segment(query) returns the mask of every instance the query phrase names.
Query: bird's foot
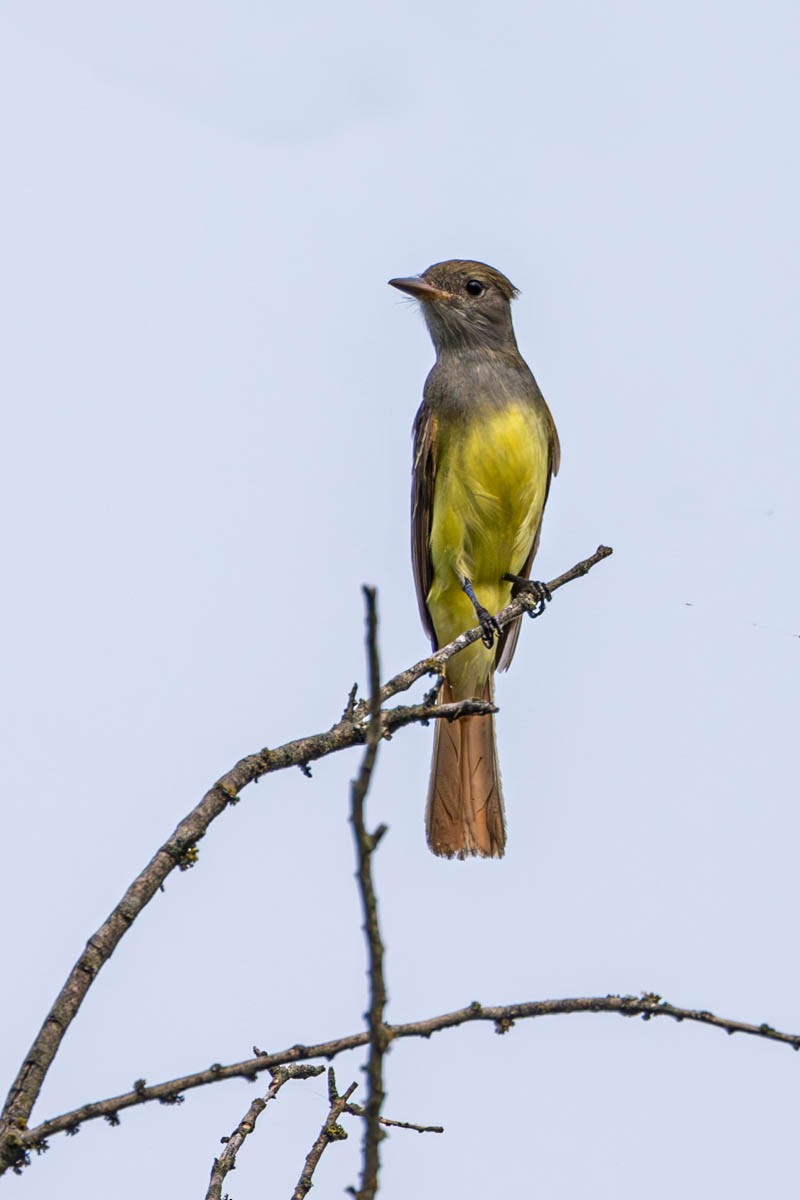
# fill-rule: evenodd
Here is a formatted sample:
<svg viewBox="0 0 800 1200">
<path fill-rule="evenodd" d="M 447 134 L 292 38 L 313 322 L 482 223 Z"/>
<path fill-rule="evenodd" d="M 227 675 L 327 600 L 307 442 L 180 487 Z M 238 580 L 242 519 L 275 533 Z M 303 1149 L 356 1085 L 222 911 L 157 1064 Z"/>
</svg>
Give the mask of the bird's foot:
<svg viewBox="0 0 800 1200">
<path fill-rule="evenodd" d="M 497 619 L 478 601 L 471 582 L 468 578 L 463 578 L 462 585 L 464 591 L 472 603 L 477 618 L 482 630 L 482 642 L 489 649 L 493 648 L 495 633 L 499 637 L 502 631 Z"/>
<path fill-rule="evenodd" d="M 552 596 L 547 584 L 541 581 L 531 580 L 521 576 L 508 573 L 502 578 L 514 584 L 513 594 L 518 595 L 524 593 L 531 597 L 533 605 L 527 609 L 529 615 L 532 619 L 541 616 L 545 610 L 546 603 L 551 601 Z"/>
</svg>

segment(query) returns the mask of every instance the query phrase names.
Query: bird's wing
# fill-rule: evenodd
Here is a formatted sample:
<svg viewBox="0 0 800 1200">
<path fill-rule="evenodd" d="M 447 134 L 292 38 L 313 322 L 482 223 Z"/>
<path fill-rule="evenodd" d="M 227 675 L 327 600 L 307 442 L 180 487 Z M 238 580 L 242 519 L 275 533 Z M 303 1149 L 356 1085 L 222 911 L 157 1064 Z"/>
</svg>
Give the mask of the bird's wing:
<svg viewBox="0 0 800 1200">
<path fill-rule="evenodd" d="M 531 569 L 539 544 L 542 520 L 552 477 L 558 473 L 561 456 L 559 439 L 554 421 L 547 405 L 537 387 L 537 404 L 540 404 L 548 430 L 548 463 L 547 484 L 539 522 L 536 529 L 532 544 L 521 573 L 526 578 L 530 578 Z M 513 658 L 520 632 L 522 617 L 505 626 L 498 640 L 496 655 L 497 669 L 503 671 L 508 669 Z"/>
<path fill-rule="evenodd" d="M 433 581 L 433 569 L 430 551 L 430 537 L 433 507 L 434 486 L 436 459 L 436 422 L 424 402 L 417 414 L 414 429 L 414 457 L 412 483 L 412 557 L 418 604 L 422 623 L 436 650 L 436 637 L 426 599 Z"/>
</svg>

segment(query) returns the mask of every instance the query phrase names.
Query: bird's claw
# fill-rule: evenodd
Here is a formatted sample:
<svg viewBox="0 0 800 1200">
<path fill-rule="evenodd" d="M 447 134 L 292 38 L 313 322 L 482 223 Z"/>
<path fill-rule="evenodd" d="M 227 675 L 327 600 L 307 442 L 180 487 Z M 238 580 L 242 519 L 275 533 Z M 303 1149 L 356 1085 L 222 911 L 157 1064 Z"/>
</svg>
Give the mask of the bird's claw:
<svg viewBox="0 0 800 1200">
<path fill-rule="evenodd" d="M 502 631 L 497 619 L 493 616 L 482 606 L 476 604 L 476 612 L 482 631 L 482 643 L 489 649 L 493 648 L 495 633 L 499 637 Z"/>
<path fill-rule="evenodd" d="M 540 581 L 528 580 L 525 587 L 520 589 L 528 593 L 534 601 L 534 606 L 528 609 L 529 617 L 534 618 L 538 617 L 544 614 L 546 603 L 552 601 L 552 595 L 546 583 Z"/>
<path fill-rule="evenodd" d="M 544 612 L 546 603 L 552 600 L 552 594 L 546 583 L 528 579 L 523 576 L 508 573 L 503 576 L 504 580 L 515 584 L 511 594 L 516 597 L 524 593 L 533 599 L 533 606 L 527 608 L 528 614 L 533 618 L 540 616 Z"/>
</svg>

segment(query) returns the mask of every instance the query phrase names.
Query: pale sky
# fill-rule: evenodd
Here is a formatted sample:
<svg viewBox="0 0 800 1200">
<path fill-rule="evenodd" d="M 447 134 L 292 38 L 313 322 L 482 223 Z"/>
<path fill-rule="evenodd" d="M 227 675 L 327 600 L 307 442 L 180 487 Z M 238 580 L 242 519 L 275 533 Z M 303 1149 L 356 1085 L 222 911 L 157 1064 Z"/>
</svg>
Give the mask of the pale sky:
<svg viewBox="0 0 800 1200">
<path fill-rule="evenodd" d="M 384 676 L 424 655 L 407 546 L 411 426 L 433 353 L 421 319 L 385 282 L 448 257 L 480 258 L 503 270 L 523 292 L 514 309 L 518 340 L 554 413 L 564 449 L 534 574 L 550 579 L 607 541 L 615 556 L 556 597 L 545 619 L 526 625 L 511 672 L 499 680 L 499 743 L 509 822 L 509 851 L 503 862 L 440 862 L 425 849 L 423 815 L 432 729 L 405 730 L 384 748 L 368 810 L 391 828 L 375 861 L 386 938 L 390 1021 L 408 1021 L 466 1005 L 650 990 L 678 1003 L 799 1032 L 797 738 L 800 637 L 798 542 L 798 6 L 788 3 L 444 3 L 297 5 L 7 0 L 0 7 L 0 100 L 3 112 L 2 394 L 5 400 L 2 775 L 6 797 L 0 868 L 6 925 L 1 1073 L 4 1092 L 73 961 L 130 881 L 209 785 L 245 753 L 332 725 L 363 668 L 361 582 L 379 587 Z M 691 1026 L 593 1015 L 521 1023 L 503 1040 L 482 1025 L 395 1047 L 387 1062 L 388 1116 L 447 1127 L 442 1137 L 395 1132 L 383 1145 L 382 1197 L 683 1197 L 788 1195 L 796 1175 L 798 1058 L 783 1047 Z M 365 1007 L 364 956 L 346 808 L 355 752 L 265 780 L 211 828 L 195 871 L 172 876 L 98 977 L 47 1080 L 34 1122 L 85 1102 L 251 1053 L 355 1032 Z M 183 1107 L 129 1110 L 118 1129 L 89 1124 L 6 1185 L 27 1199 L 203 1195 L 213 1157 L 258 1090 L 239 1080 L 188 1094 Z M 237 1199 L 289 1195 L 327 1108 L 324 1079 L 289 1085 L 246 1146 L 227 1188 Z M 320 1197 L 357 1183 L 361 1128 L 351 1119 L 349 1141 L 330 1147 L 316 1177 Z M 340 1085 L 361 1078 L 357 1054 L 336 1062 Z"/>
</svg>

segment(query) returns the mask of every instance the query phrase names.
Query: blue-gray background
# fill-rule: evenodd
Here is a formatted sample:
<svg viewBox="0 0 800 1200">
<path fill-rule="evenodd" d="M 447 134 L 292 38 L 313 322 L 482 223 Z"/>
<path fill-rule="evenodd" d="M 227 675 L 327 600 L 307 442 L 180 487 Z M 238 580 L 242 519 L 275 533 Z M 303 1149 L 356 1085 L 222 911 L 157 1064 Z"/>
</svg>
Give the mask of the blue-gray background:
<svg viewBox="0 0 800 1200">
<path fill-rule="evenodd" d="M 487 259 L 523 289 L 515 310 L 518 337 L 559 422 L 564 467 L 552 490 L 536 574 L 548 579 L 607 540 L 615 557 L 559 595 L 543 622 L 527 626 L 511 673 L 499 683 L 499 736 L 511 832 L 503 863 L 441 863 L 425 850 L 422 821 L 431 729 L 402 732 L 385 750 L 369 808 L 391 827 L 376 863 L 387 939 L 391 1020 L 413 1019 L 466 1004 L 653 989 L 674 1002 L 798 1030 L 796 736 L 798 689 L 797 447 L 798 189 L 795 80 L 800 24 L 794 3 L 442 3 L 302 5 L 5 0 L 0 11 L 0 101 L 4 115 L 0 308 L 3 336 L 3 1078 L 9 1081 L 70 965 L 132 877 L 214 778 L 246 752 L 332 724 L 362 663 L 361 581 L 379 585 L 385 674 L 424 654 L 408 556 L 409 430 L 432 354 L 421 320 L 384 282 L 453 255 Z M 785 1195 L 795 1174 L 800 1059 L 782 1047 L 693 1027 L 592 1016 L 523 1023 L 503 1040 L 483 1025 L 396 1047 L 388 1061 L 388 1115 L 447 1126 L 445 1137 L 394 1133 L 384 1146 L 384 1196 Z M 364 1007 L 364 959 L 345 810 L 355 753 L 265 781 L 213 827 L 196 870 L 170 879 L 101 973 L 53 1066 L 34 1118 L 212 1063 L 356 1030 Z M 54 1144 L 16 1186 L 23 1197 L 202 1195 L 218 1141 L 243 1115 L 254 1087 L 238 1081 L 191 1094 L 182 1108 L 130 1111 L 117 1131 L 98 1123 Z M 244 1151 L 229 1190 L 237 1197 L 288 1195 L 327 1106 L 323 1080 L 288 1088 Z M 355 1182 L 360 1129 L 326 1155 L 317 1178 L 321 1196 Z M 337 1064 L 341 1084 L 361 1077 L 354 1059 Z"/>
</svg>

